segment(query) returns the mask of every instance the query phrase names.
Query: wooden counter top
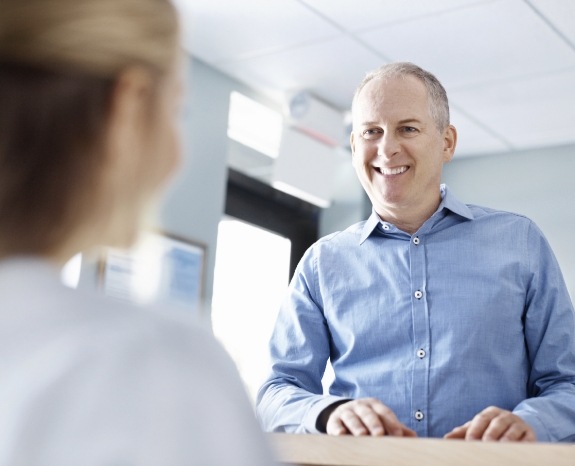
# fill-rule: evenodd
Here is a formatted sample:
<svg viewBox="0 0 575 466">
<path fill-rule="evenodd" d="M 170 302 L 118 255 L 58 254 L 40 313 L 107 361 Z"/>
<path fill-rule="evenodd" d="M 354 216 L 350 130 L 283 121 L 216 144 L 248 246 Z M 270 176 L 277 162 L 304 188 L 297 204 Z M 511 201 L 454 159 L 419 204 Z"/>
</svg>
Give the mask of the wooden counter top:
<svg viewBox="0 0 575 466">
<path fill-rule="evenodd" d="M 396 438 L 388 437 L 356 437 L 348 436 L 336 437 L 324 435 L 302 434 L 275 434 L 267 434 L 281 463 L 302 466 L 378 466 L 382 465 L 389 466 L 503 466 L 507 465 L 518 466 L 575 466 L 575 444 L 527 443 L 468 442 L 457 440 Z"/>
</svg>

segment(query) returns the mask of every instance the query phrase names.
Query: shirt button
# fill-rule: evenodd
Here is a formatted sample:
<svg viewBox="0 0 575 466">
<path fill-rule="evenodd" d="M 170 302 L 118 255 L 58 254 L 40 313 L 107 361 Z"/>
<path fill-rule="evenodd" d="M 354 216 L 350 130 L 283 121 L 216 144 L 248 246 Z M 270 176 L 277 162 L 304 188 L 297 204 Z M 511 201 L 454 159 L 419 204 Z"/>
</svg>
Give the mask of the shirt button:
<svg viewBox="0 0 575 466">
<path fill-rule="evenodd" d="M 415 412 L 415 419 L 419 421 L 423 420 L 424 416 L 423 412 L 422 412 L 419 410 Z"/>
<path fill-rule="evenodd" d="M 387 224 L 383 224 L 383 226 L 382 226 L 384 230 L 389 230 L 390 228 L 391 227 Z"/>
<path fill-rule="evenodd" d="M 425 357 L 426 355 L 426 354 L 425 350 L 421 349 L 420 348 L 417 352 L 417 356 L 421 359 Z"/>
<path fill-rule="evenodd" d="M 416 290 L 418 291 L 415 291 L 414 295 L 416 299 L 421 299 L 423 295 L 423 294 L 420 290 Z"/>
<path fill-rule="evenodd" d="M 419 245 L 420 241 L 418 237 L 414 237 L 413 239 L 413 243 L 416 245 Z"/>
</svg>

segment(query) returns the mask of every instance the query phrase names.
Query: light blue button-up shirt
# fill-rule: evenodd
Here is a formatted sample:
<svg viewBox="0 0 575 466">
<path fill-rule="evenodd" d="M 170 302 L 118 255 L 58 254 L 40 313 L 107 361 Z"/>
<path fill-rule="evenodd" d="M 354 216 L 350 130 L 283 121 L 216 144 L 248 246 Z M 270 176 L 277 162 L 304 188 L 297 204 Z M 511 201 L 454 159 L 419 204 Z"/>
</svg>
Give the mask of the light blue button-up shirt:
<svg viewBox="0 0 575 466">
<path fill-rule="evenodd" d="M 438 210 L 412 236 L 381 220 L 374 212 L 368 220 L 317 241 L 306 253 L 299 264 L 280 312 L 270 344 L 272 372 L 258 394 L 258 414 L 265 430 L 293 432 L 316 432 L 316 418 L 324 408 L 341 399 L 376 397 L 393 410 L 401 421 L 423 437 L 440 437 L 490 405 L 513 411 L 531 425 L 540 441 L 575 440 L 575 313 L 558 265 L 547 241 L 534 223 L 523 216 L 461 203 L 442 185 L 443 198 Z M 327 396 L 322 393 L 321 379 L 329 358 L 336 376 Z"/>
</svg>

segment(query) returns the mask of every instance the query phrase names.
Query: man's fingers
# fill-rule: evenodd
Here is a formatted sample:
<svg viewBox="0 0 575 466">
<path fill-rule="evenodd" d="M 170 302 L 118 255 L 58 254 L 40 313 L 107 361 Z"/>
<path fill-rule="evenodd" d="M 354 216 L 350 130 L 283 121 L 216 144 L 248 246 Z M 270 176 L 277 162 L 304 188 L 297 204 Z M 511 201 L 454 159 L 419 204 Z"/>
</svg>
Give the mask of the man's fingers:
<svg viewBox="0 0 575 466">
<path fill-rule="evenodd" d="M 534 431 L 525 423 L 521 421 L 516 421 L 511 423 L 506 431 L 500 436 L 499 440 L 504 441 L 532 442 L 536 441 L 536 437 Z"/>
<path fill-rule="evenodd" d="M 383 435 L 383 427 L 377 417 L 373 412 L 371 416 L 362 409 L 358 409 L 359 413 L 354 409 L 343 410 L 341 417 L 341 420 L 350 433 L 355 436 L 367 435 L 371 433 L 371 429 L 378 429 L 377 423 L 379 423 L 379 429 L 382 433 L 379 435 Z M 368 417 L 370 424 L 366 425 L 368 421 Z"/>
<path fill-rule="evenodd" d="M 536 435 L 532 428 L 518 416 L 509 411 L 494 407 L 488 407 L 477 415 L 470 421 L 463 425 L 455 428 L 443 437 L 447 439 L 463 439 L 468 440 L 530 442 L 536 441 Z"/>
<path fill-rule="evenodd" d="M 498 408 L 490 407 L 485 409 L 474 417 L 468 427 L 465 437 L 466 440 L 478 440 L 482 439 L 485 432 L 489 426 L 493 418 L 497 416 L 499 412 Z"/>
<path fill-rule="evenodd" d="M 465 439 L 465 438 L 470 421 L 460 426 L 456 427 L 450 432 L 444 435 L 445 440 L 446 439 Z"/>
<path fill-rule="evenodd" d="M 406 426 L 402 426 L 402 436 L 407 437 L 417 437 L 417 433 L 411 429 L 407 428 Z"/>
<path fill-rule="evenodd" d="M 329 418 L 329 419 L 326 425 L 326 432 L 327 434 L 336 436 L 348 434 L 350 433 L 345 426 L 341 420 L 341 419 L 334 416 Z"/>
<path fill-rule="evenodd" d="M 356 436 L 363 435 L 367 435 L 369 432 L 367 428 L 362 421 L 360 417 L 356 412 L 357 404 L 354 400 L 340 405 L 333 411 L 328 420 L 326 427 L 326 433 L 333 435 L 338 435 L 351 434 Z"/>
<path fill-rule="evenodd" d="M 534 430 L 529 427 L 528 427 L 527 431 L 523 437 L 520 441 L 525 442 L 535 442 L 537 441 L 537 437 L 534 431 Z"/>
<path fill-rule="evenodd" d="M 380 415 L 381 410 L 377 410 L 374 401 L 369 398 L 364 400 L 356 400 L 351 402 L 347 405 L 341 405 L 337 410 L 341 410 L 341 420 L 350 432 L 354 435 L 367 435 L 380 436 L 391 433 L 386 430 L 385 421 L 385 417 Z M 395 417 L 389 409 L 385 414 L 389 416 L 389 413 Z"/>
<path fill-rule="evenodd" d="M 377 400 L 369 405 L 377 415 L 379 419 L 383 422 L 384 431 L 387 435 L 398 436 L 403 436 L 404 428 L 407 429 L 397 418 L 394 412 L 389 408 Z"/>
<path fill-rule="evenodd" d="M 387 425 L 387 421 L 385 417 L 380 415 L 380 413 L 370 404 L 358 406 L 356 412 L 367 429 L 370 435 L 377 436 L 390 435 L 391 433 Z"/>
<path fill-rule="evenodd" d="M 488 427 L 485 431 L 482 437 L 483 440 L 497 440 L 504 439 L 512 441 L 516 441 L 522 438 L 526 432 L 525 426 L 517 423 L 517 418 L 510 411 L 501 411 L 494 417 L 492 419 Z"/>
<path fill-rule="evenodd" d="M 526 428 L 522 425 L 517 423 L 511 423 L 506 430 L 499 435 L 499 437 L 493 438 L 493 440 L 510 441 L 522 441 L 525 436 L 527 432 Z M 492 439 L 490 433 L 486 433 L 489 437 L 489 439 Z"/>
<path fill-rule="evenodd" d="M 326 425 L 326 432 L 331 435 L 338 435 L 351 434 L 357 436 L 365 435 L 380 436 L 386 435 L 399 436 L 415 437 L 416 433 L 402 424 L 397 418 L 391 409 L 390 409 L 378 400 L 371 398 L 353 400 L 338 406 L 331 414 Z"/>
</svg>

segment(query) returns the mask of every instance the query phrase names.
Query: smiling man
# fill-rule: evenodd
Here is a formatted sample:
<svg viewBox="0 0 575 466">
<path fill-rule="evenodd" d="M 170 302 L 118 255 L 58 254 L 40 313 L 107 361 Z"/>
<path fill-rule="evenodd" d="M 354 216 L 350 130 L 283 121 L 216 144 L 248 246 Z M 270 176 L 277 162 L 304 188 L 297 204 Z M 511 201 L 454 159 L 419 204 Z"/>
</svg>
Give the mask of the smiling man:
<svg viewBox="0 0 575 466">
<path fill-rule="evenodd" d="M 412 234 L 436 211 L 441 199 L 439 188 L 443 164 L 451 160 L 456 146 L 456 130 L 449 123 L 448 111 L 439 105 L 442 115 L 435 120 L 432 116 L 432 106 L 437 104 L 428 98 L 426 86 L 420 79 L 412 75 L 392 78 L 372 78 L 360 87 L 353 102 L 353 130 L 351 137 L 354 167 L 364 188 L 380 218 L 392 223 L 397 227 Z"/>
<path fill-rule="evenodd" d="M 516 441 L 575 441 L 575 314 L 558 265 L 545 238 L 535 224 L 524 216 L 461 203 L 441 182 L 442 166 L 453 158 L 457 139 L 456 129 L 449 123 L 449 107 L 445 90 L 435 76 L 410 63 L 394 63 L 368 74 L 357 90 L 353 102 L 352 161 L 358 177 L 374 208 L 369 219 L 318 240 L 304 255 L 293 278 L 270 341 L 271 374 L 258 393 L 258 414 L 265 430 L 332 434 L 413 436 Z M 323 394 L 321 380 L 329 359 L 336 375 L 328 394 Z"/>
</svg>

